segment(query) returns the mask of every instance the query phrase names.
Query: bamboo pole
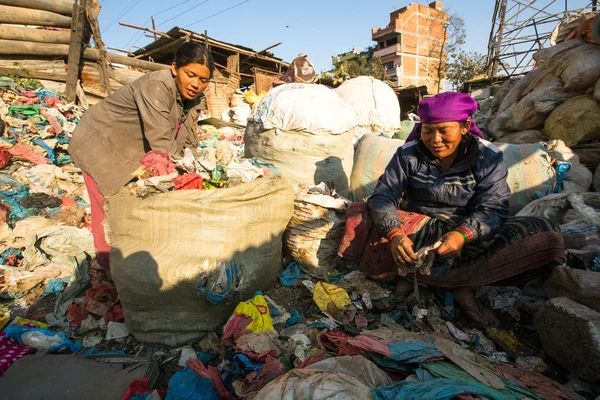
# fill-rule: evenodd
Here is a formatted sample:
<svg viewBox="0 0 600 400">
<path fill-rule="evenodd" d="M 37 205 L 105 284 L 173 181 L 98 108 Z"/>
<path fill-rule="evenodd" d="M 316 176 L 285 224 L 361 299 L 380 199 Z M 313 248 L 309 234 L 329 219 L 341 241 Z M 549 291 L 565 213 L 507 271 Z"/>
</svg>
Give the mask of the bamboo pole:
<svg viewBox="0 0 600 400">
<path fill-rule="evenodd" d="M 85 8 L 86 0 L 78 0 L 73 5 L 73 14 L 71 30 L 70 41 L 68 48 L 68 65 L 66 85 L 66 96 L 69 101 L 74 102 L 76 101 L 76 88 L 79 77 L 79 67 L 81 59 L 85 21 Z M 64 46 L 62 45 L 52 45 L 55 46 Z"/>
<path fill-rule="evenodd" d="M 185 40 L 184 38 L 181 38 L 174 40 L 156 48 L 149 50 L 146 52 L 142 54 L 133 57 L 137 59 L 144 58 L 156 53 L 168 48 L 172 47 L 177 46 L 184 42 Z"/>
<path fill-rule="evenodd" d="M 29 56 L 52 57 L 67 56 L 69 53 L 69 46 L 62 44 L 48 44 L 41 47 L 39 43 L 29 42 L 22 42 L 0 39 L 0 56 L 13 56 L 18 55 Z M 115 63 L 122 64 L 141 69 L 153 70 L 169 69 L 170 65 L 156 63 L 150 62 L 112 53 L 106 53 L 110 62 Z M 96 49 L 86 48 L 83 53 L 84 58 L 91 61 L 100 61 L 100 54 Z"/>
<path fill-rule="evenodd" d="M 14 26 L 0 25 L 0 39 L 35 42 L 41 43 L 60 44 L 68 44 L 70 40 L 70 34 L 69 30 L 63 30 L 59 31 L 42 29 L 26 28 Z"/>
<path fill-rule="evenodd" d="M 149 70 L 153 71 L 158 70 L 167 69 L 171 67 L 168 65 L 150 62 L 112 53 L 107 53 L 110 62 L 120 64 L 126 65 L 137 68 Z M 96 49 L 86 48 L 83 54 L 85 59 L 93 61 L 97 61 L 100 59 L 100 55 Z"/>
<path fill-rule="evenodd" d="M 246 50 L 224 43 L 211 38 L 207 38 L 209 46 L 221 47 L 221 48 L 235 52 L 249 56 L 253 56 L 257 58 L 276 63 L 286 66 L 289 66 L 289 64 L 281 60 L 266 56 L 258 54 L 255 52 Z M 204 36 L 193 33 L 193 32 L 182 29 L 179 29 L 179 32 L 183 34 L 189 35 L 197 41 L 201 43 L 204 41 Z"/>
<path fill-rule="evenodd" d="M 63 15 L 47 11 L 29 9 L 25 8 L 0 5 L 0 23 L 13 24 L 35 25 L 42 26 L 67 28 L 71 28 L 71 18 Z"/>
<path fill-rule="evenodd" d="M 73 8 L 73 0 L 0 0 L 0 5 L 19 7 L 52 12 L 68 16 L 72 16 Z"/>
<path fill-rule="evenodd" d="M 173 38 L 168 34 L 168 33 L 156 30 L 138 26 L 121 22 L 119 22 L 119 25 L 132 28 L 149 32 L 164 37 L 171 39 Z"/>
<path fill-rule="evenodd" d="M 100 62 L 99 60 L 101 74 L 106 90 L 107 95 L 111 94 L 108 60 L 105 45 L 102 39 L 99 25 L 97 17 L 99 10 L 98 4 L 95 0 L 92 2 L 88 0 L 86 3 L 86 11 L 88 19 L 94 39 L 95 46 L 100 55 Z"/>
</svg>

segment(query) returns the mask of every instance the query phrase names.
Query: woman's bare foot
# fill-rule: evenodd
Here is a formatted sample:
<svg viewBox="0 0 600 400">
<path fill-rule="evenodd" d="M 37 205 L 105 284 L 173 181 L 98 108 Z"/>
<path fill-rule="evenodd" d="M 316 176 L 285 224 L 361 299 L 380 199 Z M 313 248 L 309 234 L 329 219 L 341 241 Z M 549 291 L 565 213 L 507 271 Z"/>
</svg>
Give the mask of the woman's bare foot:
<svg viewBox="0 0 600 400">
<path fill-rule="evenodd" d="M 456 302 L 465 314 L 475 323 L 483 327 L 497 327 L 500 323 L 491 311 L 483 307 L 480 307 L 475 298 L 471 289 L 467 288 L 462 288 L 453 290 L 453 294 Z"/>
<path fill-rule="evenodd" d="M 398 297 L 406 297 L 411 293 L 412 293 L 414 289 L 414 285 L 413 282 L 407 280 L 399 277 L 396 282 L 395 292 L 395 296 Z"/>
</svg>

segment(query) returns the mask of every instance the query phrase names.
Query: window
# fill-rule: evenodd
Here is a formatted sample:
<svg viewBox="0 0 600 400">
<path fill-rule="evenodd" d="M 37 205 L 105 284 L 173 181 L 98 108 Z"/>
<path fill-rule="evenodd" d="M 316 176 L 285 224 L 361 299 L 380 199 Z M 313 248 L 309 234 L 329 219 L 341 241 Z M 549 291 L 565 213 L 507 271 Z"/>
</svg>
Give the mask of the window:
<svg viewBox="0 0 600 400">
<path fill-rule="evenodd" d="M 394 45 L 396 45 L 398 42 L 398 38 L 396 37 L 392 38 L 387 40 L 387 45 L 388 47 Z"/>
<path fill-rule="evenodd" d="M 386 69 L 386 71 L 390 71 L 390 70 L 394 69 L 394 63 L 393 61 L 389 61 L 391 62 L 383 63 L 383 65 Z"/>
<path fill-rule="evenodd" d="M 378 49 L 382 49 L 385 48 L 385 41 L 382 41 L 378 42 Z"/>
</svg>

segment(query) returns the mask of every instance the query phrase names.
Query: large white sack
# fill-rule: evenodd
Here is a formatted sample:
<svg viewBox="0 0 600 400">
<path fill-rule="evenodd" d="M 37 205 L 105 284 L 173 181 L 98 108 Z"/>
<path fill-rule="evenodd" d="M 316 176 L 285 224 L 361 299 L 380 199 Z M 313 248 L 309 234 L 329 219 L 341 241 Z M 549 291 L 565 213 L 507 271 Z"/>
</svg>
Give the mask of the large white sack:
<svg viewBox="0 0 600 400">
<path fill-rule="evenodd" d="M 275 129 L 265 130 L 259 123 L 249 122 L 246 128 L 244 140 L 245 144 L 245 154 L 247 158 L 258 157 L 265 161 L 272 163 L 286 179 L 288 183 L 314 185 L 324 182 L 342 196 L 348 197 L 349 178 L 352 172 L 354 148 L 352 142 L 354 135 L 354 130 L 335 135 L 315 135 L 304 132 L 297 132 Z"/>
<path fill-rule="evenodd" d="M 393 133 L 401 129 L 400 108 L 398 98 L 392 89 L 385 83 L 372 77 L 362 76 L 346 81 L 334 90 L 345 102 L 353 107 L 357 115 L 359 126 L 365 128 L 369 131 L 377 133 Z"/>
<path fill-rule="evenodd" d="M 239 301 L 249 298 L 257 291 L 269 288 L 281 265 L 282 236 L 293 211 L 293 190 L 280 175 L 270 175 L 236 187 L 211 190 L 184 190 L 165 193 L 142 199 L 133 195 L 125 188 L 108 200 L 108 221 L 111 228 L 111 273 L 118 291 L 129 331 L 140 341 L 176 347 L 197 339 L 207 332 L 218 329 L 229 317 Z"/>
<path fill-rule="evenodd" d="M 354 201 L 367 201 L 374 191 L 380 177 L 391 160 L 399 147 L 405 143 L 404 140 L 394 139 L 390 139 L 372 134 L 367 134 L 361 139 L 356 148 L 354 154 L 354 163 L 350 180 L 350 199 Z"/>
<path fill-rule="evenodd" d="M 353 108 L 347 104 L 332 90 L 322 85 L 295 83 L 282 85 L 270 90 L 262 99 L 250 115 L 249 120 L 263 125 L 266 130 L 275 128 L 288 131 L 307 132 L 317 135 L 328 134 L 339 134 L 347 132 L 357 125 L 357 118 Z"/>
<path fill-rule="evenodd" d="M 569 99 L 552 111 L 545 122 L 544 128 L 548 135 L 552 139 L 561 139 L 570 147 L 582 142 L 595 139 L 600 138 L 600 103 L 594 100 L 591 95 L 582 95 Z"/>
<path fill-rule="evenodd" d="M 499 142 L 515 144 L 531 144 L 546 140 L 548 139 L 546 133 L 542 130 L 523 130 L 525 131 L 512 132 L 504 135 L 497 141 Z"/>
<path fill-rule="evenodd" d="M 498 148 L 503 152 L 503 158 L 508 170 L 507 182 L 511 191 L 511 196 L 509 199 L 509 215 L 514 216 L 525 206 L 535 200 L 538 195 L 544 196 L 553 193 L 556 182 L 556 174 L 553 166 L 551 157 L 547 152 L 545 146 L 540 143 L 534 144 L 517 145 L 504 143 L 495 143 Z"/>
<path fill-rule="evenodd" d="M 569 89 L 578 91 L 582 93 L 589 87 L 593 85 L 600 77 L 600 45 L 588 43 L 578 47 L 569 53 L 573 56 L 567 60 L 567 66 L 560 75 L 565 84 L 565 89 Z"/>
<path fill-rule="evenodd" d="M 547 152 L 554 160 L 567 162 L 571 164 L 563 183 L 563 192 L 586 192 L 590 189 L 592 182 L 592 173 L 588 168 L 581 164 L 579 156 L 561 140 L 552 140 L 547 146 Z"/>
<path fill-rule="evenodd" d="M 579 38 L 575 38 L 566 42 L 563 42 L 551 47 L 545 48 L 538 51 L 533 55 L 533 59 L 536 61 L 538 68 L 549 68 L 550 65 L 555 65 L 558 57 L 562 54 L 586 43 L 584 39 Z"/>
<path fill-rule="evenodd" d="M 574 92 L 564 89 L 564 85 L 560 77 L 554 77 L 538 86 L 530 92 L 518 102 L 512 110 L 510 117 L 506 122 L 505 128 L 510 131 L 514 131 L 543 128 L 547 116 L 558 106 L 568 99 L 576 95 Z"/>
</svg>

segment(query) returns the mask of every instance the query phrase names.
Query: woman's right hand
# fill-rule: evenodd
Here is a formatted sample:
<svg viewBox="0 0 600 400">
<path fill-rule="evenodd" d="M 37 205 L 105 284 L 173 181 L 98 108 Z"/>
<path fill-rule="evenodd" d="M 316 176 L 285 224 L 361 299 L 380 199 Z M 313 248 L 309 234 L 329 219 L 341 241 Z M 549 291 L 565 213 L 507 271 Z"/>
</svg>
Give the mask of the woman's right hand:
<svg viewBox="0 0 600 400">
<path fill-rule="evenodd" d="M 402 269 L 408 269 L 414 264 L 417 259 L 417 257 L 414 251 L 414 245 L 412 241 L 406 234 L 402 233 L 396 235 L 392 237 L 391 244 L 391 249 L 393 257 L 395 262 L 398 266 L 402 275 Z"/>
</svg>

